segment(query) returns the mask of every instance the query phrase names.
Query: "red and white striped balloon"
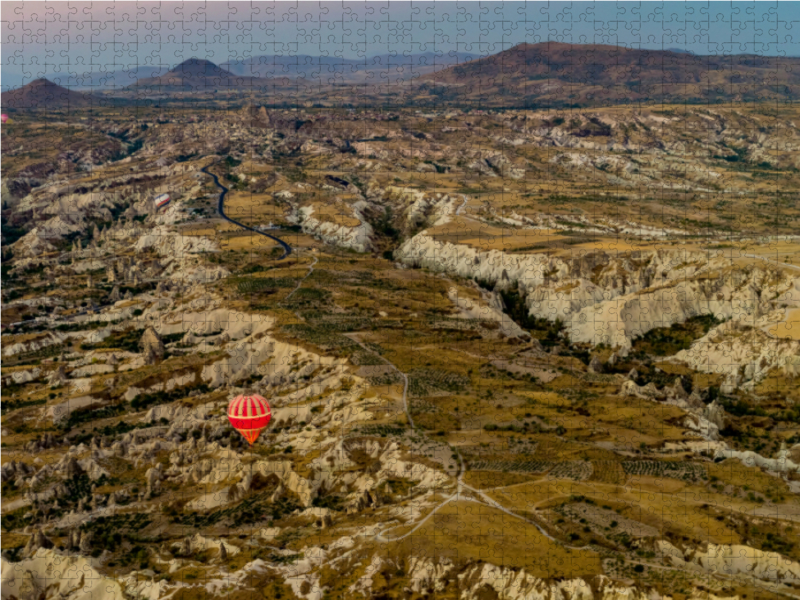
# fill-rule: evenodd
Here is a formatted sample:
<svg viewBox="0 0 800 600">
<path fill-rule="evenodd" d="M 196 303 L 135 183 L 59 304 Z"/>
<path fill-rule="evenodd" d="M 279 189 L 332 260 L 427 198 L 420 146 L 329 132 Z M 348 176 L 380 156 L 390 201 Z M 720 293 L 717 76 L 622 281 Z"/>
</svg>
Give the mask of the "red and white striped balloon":
<svg viewBox="0 0 800 600">
<path fill-rule="evenodd" d="M 228 417 L 231 424 L 248 442 L 252 446 L 258 438 L 260 434 L 267 426 L 271 418 L 271 411 L 268 403 L 264 397 L 257 395 L 239 395 L 230 402 L 228 409 Z"/>
</svg>

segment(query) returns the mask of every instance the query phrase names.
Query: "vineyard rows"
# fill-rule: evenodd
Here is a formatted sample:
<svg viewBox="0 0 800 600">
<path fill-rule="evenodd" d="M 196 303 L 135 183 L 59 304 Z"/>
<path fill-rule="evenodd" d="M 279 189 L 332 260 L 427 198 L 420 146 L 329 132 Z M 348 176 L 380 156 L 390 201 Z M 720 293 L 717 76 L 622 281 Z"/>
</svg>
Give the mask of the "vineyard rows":
<svg viewBox="0 0 800 600">
<path fill-rule="evenodd" d="M 391 436 L 397 436 L 404 435 L 408 431 L 405 427 L 394 425 L 367 425 L 351 431 L 349 435 L 357 435 L 378 436 L 382 437 Z"/>
<path fill-rule="evenodd" d="M 707 469 L 705 465 L 693 463 L 685 462 L 651 461 L 627 461 L 622 463 L 623 468 L 626 473 L 630 475 L 636 475 L 658 477 L 667 477 L 686 480 L 708 479 Z"/>
<path fill-rule="evenodd" d="M 376 323 L 374 319 L 362 317 L 323 318 L 313 319 L 308 315 L 304 315 L 308 322 L 304 324 L 290 324 L 283 327 L 283 331 L 292 336 L 311 343 L 323 349 L 336 352 L 341 355 L 345 355 L 351 352 L 360 350 L 359 346 L 350 339 L 340 334 L 345 332 L 358 331 L 368 329 L 373 329 Z"/>
<path fill-rule="evenodd" d="M 358 349 L 350 358 L 351 363 L 357 366 L 375 366 L 386 365 L 385 361 L 371 352 L 368 352 L 362 349 Z"/>
<path fill-rule="evenodd" d="M 569 479 L 580 481 L 589 479 L 619 483 L 623 482 L 627 475 L 636 475 L 658 477 L 667 477 L 686 480 L 707 479 L 707 472 L 704 464 L 658 461 L 627 461 L 620 464 L 612 461 L 601 461 L 593 462 L 580 460 L 568 461 L 531 460 L 525 461 L 490 460 L 469 460 L 469 470 L 479 471 L 523 472 L 541 474 L 547 473 L 549 478 Z"/>
<path fill-rule="evenodd" d="M 282 327 L 282 330 L 290 336 L 306 341 L 319 347 L 327 351 L 335 352 L 339 354 L 346 354 L 348 351 L 357 349 L 358 345 L 347 337 L 340 334 L 334 328 L 320 327 L 316 325 L 300 324 L 290 324 Z"/>
<path fill-rule="evenodd" d="M 486 460 L 484 461 L 478 461 L 470 462 L 469 469 L 475 471 L 527 472 L 528 473 L 542 474 L 550 470 L 556 463 L 549 461 L 538 460 L 518 461 Z"/>
<path fill-rule="evenodd" d="M 297 284 L 297 279 L 286 277 L 278 277 L 276 278 L 236 278 L 234 282 L 239 293 L 255 293 L 273 290 L 277 288 L 294 288 Z"/>
<path fill-rule="evenodd" d="M 454 392 L 462 390 L 469 382 L 468 378 L 460 374 L 448 371 L 422 368 L 413 370 L 408 373 L 410 395 L 423 396 L 439 391 Z"/>
<path fill-rule="evenodd" d="M 367 378 L 369 382 L 372 386 L 385 386 L 396 385 L 403 382 L 402 378 L 395 370 L 381 375 L 375 376 L 371 376 Z"/>
<path fill-rule="evenodd" d="M 570 479 L 578 481 L 582 481 L 590 478 L 593 473 L 593 466 L 591 462 L 578 460 L 580 461 L 568 461 L 556 463 L 553 469 L 548 473 L 548 477 L 553 478 L 566 479 Z"/>
</svg>

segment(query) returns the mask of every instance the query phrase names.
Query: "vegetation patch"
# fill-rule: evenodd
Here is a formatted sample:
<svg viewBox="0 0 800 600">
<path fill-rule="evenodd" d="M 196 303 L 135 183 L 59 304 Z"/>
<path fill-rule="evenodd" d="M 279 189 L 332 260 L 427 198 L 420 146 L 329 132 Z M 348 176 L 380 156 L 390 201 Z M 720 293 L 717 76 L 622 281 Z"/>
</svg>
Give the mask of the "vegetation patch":
<svg viewBox="0 0 800 600">
<path fill-rule="evenodd" d="M 654 461 L 643 461 L 626 461 L 622 463 L 622 467 L 627 474 L 635 476 L 667 477 L 689 481 L 703 480 L 708 478 L 707 465 L 688 462 Z"/>
<path fill-rule="evenodd" d="M 427 368 L 420 368 L 412 370 L 408 373 L 409 391 L 412 395 L 420 397 L 439 392 L 455 392 L 463 390 L 469 383 L 469 379 L 465 376 L 454 372 Z"/>
<path fill-rule="evenodd" d="M 268 501 L 269 494 L 261 493 L 256 496 L 245 499 L 235 506 L 229 508 L 217 510 L 207 514 L 202 514 L 197 512 L 179 513 L 170 506 L 166 511 L 172 522 L 197 529 L 202 529 L 218 524 L 224 524 L 228 526 L 237 526 L 250 525 L 264 521 L 276 521 L 286 516 L 301 507 L 297 501 L 290 497 L 284 497 L 272 502 Z"/>
<path fill-rule="evenodd" d="M 557 464 L 551 461 L 539 460 L 517 460 L 513 461 L 503 460 L 469 460 L 469 469 L 473 471 L 488 471 L 513 472 L 543 474 L 551 470 Z"/>
<path fill-rule="evenodd" d="M 205 394 L 210 392 L 211 388 L 206 383 L 199 383 L 175 388 L 170 391 L 159 391 L 151 393 L 139 394 L 131 400 L 130 405 L 133 410 L 138 411 L 143 410 L 155 405 L 164 404 L 169 403 L 187 397 L 190 393 Z"/>
<path fill-rule="evenodd" d="M 139 344 L 145 329 L 129 328 L 124 331 L 118 332 L 113 332 L 106 338 L 100 342 L 92 344 L 84 343 L 80 345 L 81 350 L 87 351 L 95 349 L 117 349 L 137 354 L 140 350 Z"/>
<path fill-rule="evenodd" d="M 654 328 L 643 335 L 636 337 L 633 341 L 633 351 L 642 351 L 655 356 L 671 356 L 682 350 L 688 350 L 693 342 L 707 334 L 709 330 L 723 322 L 712 315 L 703 315 L 690 318 L 686 322 L 673 325 L 667 328 Z"/>
</svg>

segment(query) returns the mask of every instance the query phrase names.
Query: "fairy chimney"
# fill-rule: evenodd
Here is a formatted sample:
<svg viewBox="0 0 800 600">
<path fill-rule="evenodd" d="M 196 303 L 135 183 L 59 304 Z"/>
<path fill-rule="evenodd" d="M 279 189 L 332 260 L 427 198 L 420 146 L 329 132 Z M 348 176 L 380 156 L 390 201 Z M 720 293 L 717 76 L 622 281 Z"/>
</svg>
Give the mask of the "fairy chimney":
<svg viewBox="0 0 800 600">
<path fill-rule="evenodd" d="M 158 334 L 152 326 L 148 326 L 145 331 L 140 341 L 140 346 L 144 355 L 150 360 L 154 360 L 157 361 L 163 359 L 165 352 L 165 348 L 162 340 Z"/>
</svg>

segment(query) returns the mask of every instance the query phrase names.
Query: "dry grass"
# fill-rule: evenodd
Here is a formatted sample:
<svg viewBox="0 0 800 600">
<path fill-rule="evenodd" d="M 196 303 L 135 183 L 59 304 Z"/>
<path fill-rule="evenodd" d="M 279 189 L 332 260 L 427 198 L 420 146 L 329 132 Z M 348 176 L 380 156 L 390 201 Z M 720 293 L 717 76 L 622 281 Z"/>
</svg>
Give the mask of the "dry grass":
<svg viewBox="0 0 800 600">
<path fill-rule="evenodd" d="M 400 542 L 390 544 L 390 551 L 404 555 L 428 556 L 438 561 L 439 557 L 447 557 L 460 564 L 470 560 L 479 560 L 514 568 L 523 568 L 532 575 L 545 578 L 590 576 L 602 572 L 598 555 L 592 551 L 569 550 L 551 541 L 541 534 L 536 527 L 487 506 L 469 502 L 455 502 L 447 505 L 413 535 Z"/>
<path fill-rule="evenodd" d="M 589 498 L 599 505 L 610 503 L 616 506 L 628 506 L 619 513 L 628 518 L 642 522 L 663 532 L 669 531 L 694 538 L 729 544 L 740 542 L 738 532 L 721 523 L 709 521 L 707 512 L 701 508 L 703 503 L 691 490 L 696 490 L 679 481 L 658 478 L 636 477 L 623 486 L 590 482 L 580 482 L 561 480 L 544 480 L 507 489 L 488 492 L 494 499 L 513 510 L 521 511 L 554 506 L 567 502 L 578 496 Z"/>
<path fill-rule="evenodd" d="M 793 497 L 789 487 L 783 480 L 765 473 L 758 468 L 745 465 L 738 460 L 728 459 L 721 463 L 713 463 L 708 466 L 709 476 L 717 478 L 723 482 L 764 494 L 768 496 L 777 495 Z"/>
<path fill-rule="evenodd" d="M 505 486 L 516 485 L 532 481 L 535 477 L 521 473 L 490 471 L 467 471 L 464 476 L 464 482 L 469 485 L 478 489 L 488 489 Z"/>
<path fill-rule="evenodd" d="M 353 209 L 349 205 L 344 202 L 323 203 L 319 202 L 312 203 L 313 209 L 312 217 L 324 222 L 329 222 L 338 225 L 350 228 L 354 228 L 361 225 L 361 221 L 354 216 Z"/>
<path fill-rule="evenodd" d="M 800 309 L 786 310 L 785 320 L 773 326 L 767 328 L 767 332 L 774 337 L 787 338 L 789 339 L 800 340 Z"/>
<path fill-rule="evenodd" d="M 572 410 L 572 402 L 552 392 L 537 392 L 519 391 L 518 395 L 531 399 L 525 410 L 516 410 L 516 415 L 528 411 L 566 428 L 571 436 L 577 434 L 581 437 L 591 437 L 592 441 L 612 440 L 626 446 L 637 446 L 641 443 L 648 445 L 660 443 L 664 441 L 678 441 L 683 439 L 683 428 L 668 424 L 683 414 L 681 410 L 673 406 L 655 404 L 643 401 L 635 401 L 614 396 L 605 396 L 593 399 L 589 408 L 590 418 Z M 564 388 L 571 389 L 585 384 L 572 380 Z"/>
<path fill-rule="evenodd" d="M 759 382 L 754 391 L 760 395 L 778 395 L 786 406 L 795 403 L 800 402 L 800 386 L 798 385 L 797 378 L 787 374 L 780 368 L 775 368 L 770 370 L 766 376 Z M 791 429 L 787 428 L 782 434 L 790 438 L 790 433 Z"/>
<path fill-rule="evenodd" d="M 181 228 L 181 235 L 188 236 L 202 236 L 214 239 L 218 234 L 224 231 L 233 231 L 238 228 L 232 226 L 226 222 L 220 221 L 220 224 L 216 227 L 207 226 L 205 223 L 189 224 Z"/>
<path fill-rule="evenodd" d="M 255 221 L 265 223 L 269 221 L 276 223 L 284 220 L 285 209 L 276 203 L 271 193 L 262 193 L 258 194 L 238 191 L 232 191 L 225 197 L 225 212 L 232 218 L 248 223 Z"/>
<path fill-rule="evenodd" d="M 481 251 L 496 250 L 510 251 L 529 248 L 533 246 L 542 246 L 542 251 L 548 245 L 555 241 L 563 240 L 556 230 L 533 230 L 517 229 L 512 227 L 504 228 L 494 227 L 466 217 L 455 217 L 451 222 L 445 225 L 429 229 L 427 233 L 439 241 L 468 245 Z"/>
<path fill-rule="evenodd" d="M 11 533 L 4 533 L 0 541 L 0 546 L 3 550 L 16 548 L 24 546 L 27 543 L 29 536 L 21 534 Z"/>
<path fill-rule="evenodd" d="M 268 250 L 279 244 L 271 239 L 249 231 L 243 231 L 239 229 L 242 233 L 232 235 L 226 238 L 221 239 L 219 244 L 222 251 L 239 251 L 243 250 L 248 251 L 259 251 Z"/>
<path fill-rule="evenodd" d="M 763 257 L 771 261 L 784 262 L 792 264 L 800 265 L 800 243 L 797 242 L 783 241 L 776 240 L 768 244 L 746 244 L 736 245 L 741 249 L 741 253 L 750 254 Z M 756 261 L 759 263 L 764 261 Z"/>
</svg>

